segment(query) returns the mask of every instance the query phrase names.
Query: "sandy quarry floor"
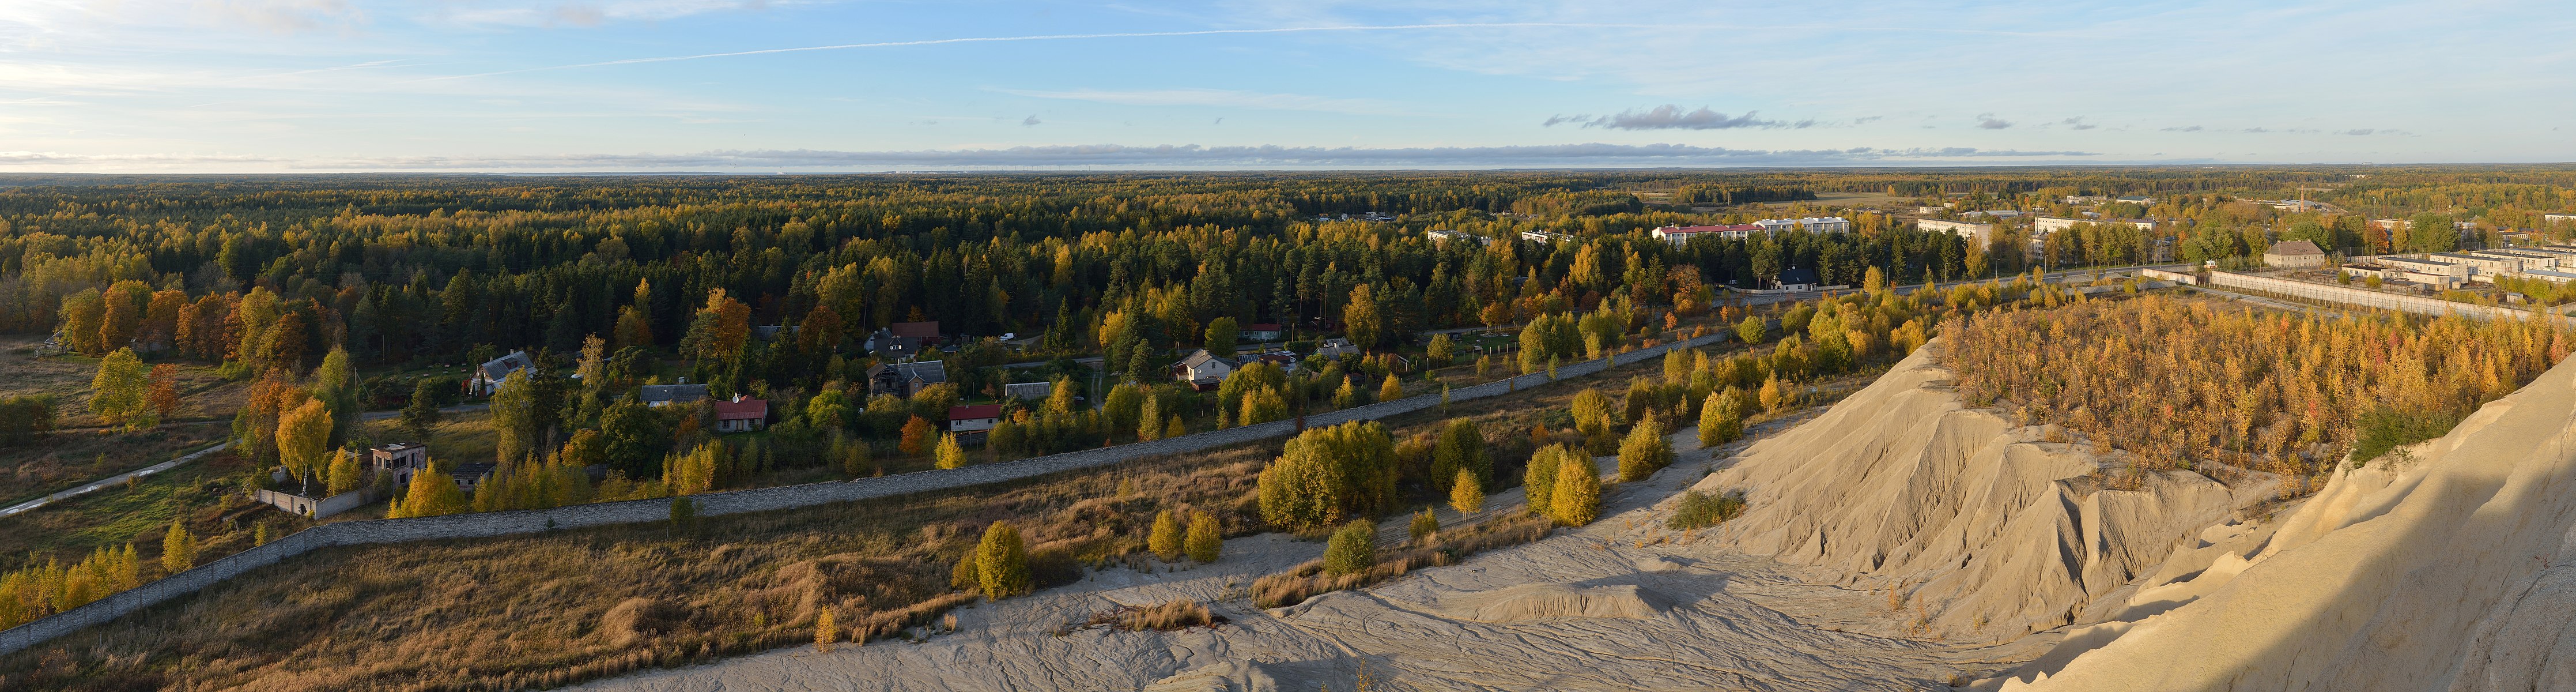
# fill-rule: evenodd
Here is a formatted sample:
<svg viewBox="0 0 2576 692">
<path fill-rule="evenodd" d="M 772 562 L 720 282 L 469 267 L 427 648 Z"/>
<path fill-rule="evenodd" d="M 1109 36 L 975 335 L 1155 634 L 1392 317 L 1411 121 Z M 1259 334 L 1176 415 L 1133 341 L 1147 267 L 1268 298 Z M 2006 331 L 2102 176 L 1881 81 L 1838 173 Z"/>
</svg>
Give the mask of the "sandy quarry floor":
<svg viewBox="0 0 2576 692">
<path fill-rule="evenodd" d="M 1534 543 L 1475 556 L 1459 565 L 1423 570 L 1361 591 L 1326 594 L 1300 605 L 1265 612 L 1251 607 L 1246 590 L 1256 577 L 1320 556 L 1322 544 L 1272 534 L 1230 540 L 1220 563 L 1172 572 L 1102 571 L 1077 584 L 957 611 L 958 631 L 817 653 L 810 646 L 592 683 L 584 689 L 700 691 L 1153 689 L 1161 690 L 1352 689 L 1364 667 L 1380 689 L 1551 689 L 1938 690 L 1964 667 L 1991 670 L 1990 660 L 2026 659 L 2036 651 L 1973 649 L 1844 633 L 1858 623 L 1890 615 L 1882 594 L 1831 587 L 1832 577 L 1727 551 L 1688 532 L 1664 530 L 1658 505 L 1672 498 L 1717 464 L 1686 430 L 1672 437 L 1681 461 L 1653 478 L 1617 487 L 1602 521 Z M 1118 604 L 1150 604 L 1183 597 L 1209 602 L 1229 622 L 1210 629 L 1133 633 L 1094 628 L 1059 634 L 1067 625 Z M 1516 511 L 1522 498 L 1517 489 L 1489 498 L 1490 511 Z M 1400 517 L 1382 526 L 1382 537 L 1403 531 Z"/>
</svg>

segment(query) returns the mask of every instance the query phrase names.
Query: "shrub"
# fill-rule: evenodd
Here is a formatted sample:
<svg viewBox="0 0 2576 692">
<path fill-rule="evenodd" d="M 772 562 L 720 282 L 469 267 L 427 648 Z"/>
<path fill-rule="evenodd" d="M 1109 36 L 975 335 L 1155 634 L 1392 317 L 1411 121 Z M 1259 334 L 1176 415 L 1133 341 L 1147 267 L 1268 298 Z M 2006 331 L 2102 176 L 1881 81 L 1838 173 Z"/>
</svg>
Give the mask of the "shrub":
<svg viewBox="0 0 2576 692">
<path fill-rule="evenodd" d="M 1203 511 L 1194 513 L 1190 522 L 1184 544 L 1185 551 L 1192 560 L 1201 563 L 1212 563 L 1220 558 L 1223 545 L 1222 529 L 1218 519 L 1213 513 Z"/>
<path fill-rule="evenodd" d="M 1183 553 L 1183 539 L 1181 525 L 1170 510 L 1163 510 L 1154 518 L 1147 542 L 1148 548 L 1165 562 L 1176 562 Z"/>
<path fill-rule="evenodd" d="M 1633 428 L 1618 450 L 1619 476 L 1624 483 L 1641 480 L 1670 465 L 1674 459 L 1674 453 L 1658 419 L 1650 413 Z"/>
<path fill-rule="evenodd" d="M 960 468 L 966 464 L 965 453 L 957 438 L 955 433 L 945 433 L 940 438 L 935 448 L 936 468 L 947 469 Z"/>
<path fill-rule="evenodd" d="M 2393 407 L 2377 406 L 2362 414 L 2356 421 L 2354 449 L 2351 458 L 2357 462 L 2371 461 L 2398 447 L 2437 438 L 2445 434 L 2460 420 L 2459 416 L 2436 412 L 2399 410 Z"/>
<path fill-rule="evenodd" d="M 1453 480 L 1450 501 L 1452 508 L 1463 514 L 1471 514 L 1481 511 L 1486 498 L 1480 483 L 1468 469 L 1459 469 Z"/>
<path fill-rule="evenodd" d="M 1743 433 L 1743 413 L 1737 389 L 1730 387 L 1725 391 L 1713 393 L 1703 403 L 1698 429 L 1699 441 L 1703 447 L 1711 447 L 1740 439 Z"/>
<path fill-rule="evenodd" d="M 1442 430 L 1434 449 L 1430 480 L 1444 484 L 1457 477 L 1462 470 L 1470 472 L 1478 485 L 1490 482 L 1492 475 L 1492 463 L 1480 426 L 1470 418 L 1452 418 Z"/>
<path fill-rule="evenodd" d="M 832 608 L 826 606 L 818 613 L 815 628 L 815 644 L 817 652 L 830 653 L 838 638 L 839 633 L 834 621 L 834 612 Z"/>
<path fill-rule="evenodd" d="M 1362 517 L 1344 525 L 1331 536 L 1324 556 L 1326 573 L 1336 575 L 1355 574 L 1366 570 L 1375 564 L 1374 523 Z"/>
<path fill-rule="evenodd" d="M 55 426 L 56 412 L 53 398 L 45 395 L 20 395 L 0 398 L 0 446 L 13 446 L 27 444 L 51 432 Z"/>
<path fill-rule="evenodd" d="M 1685 493 L 1677 503 L 1673 514 L 1667 522 L 1668 527 L 1677 530 L 1685 530 L 1702 528 L 1730 520 L 1741 513 L 1747 504 L 1742 491 L 1732 491 L 1719 495 L 1712 495 L 1695 489 Z"/>
<path fill-rule="evenodd" d="M 981 582 L 978 574 L 979 570 L 980 554 L 978 550 L 970 548 L 962 553 L 952 568 L 950 586 L 954 590 L 971 592 L 980 588 Z"/>
<path fill-rule="evenodd" d="M 906 456 L 919 456 L 926 452 L 932 443 L 931 436 L 934 432 L 934 427 L 928 420 L 918 415 L 913 415 L 902 425 L 898 448 Z"/>
<path fill-rule="evenodd" d="M 1557 486 L 1556 475 L 1572 452 L 1560 444 L 1553 444 L 1541 448 L 1530 458 L 1525 472 L 1524 489 L 1529 509 L 1536 514 L 1553 517 L 1551 496 Z"/>
<path fill-rule="evenodd" d="M 1286 444 L 1282 453 L 1261 473 L 1257 485 L 1258 504 L 1264 521 L 1287 531 L 1305 532 L 1333 525 L 1344 517 L 1373 513 L 1393 503 L 1396 468 L 1393 440 L 1379 422 L 1352 422 L 1326 428 L 1309 429 Z"/>
<path fill-rule="evenodd" d="M 1006 521 L 995 521 L 985 532 L 976 550 L 977 559 L 976 570 L 979 585 L 987 597 L 996 600 L 1026 593 L 1032 589 L 1033 583 L 1028 556 L 1018 531 Z"/>
<path fill-rule="evenodd" d="M 1601 487 L 1597 469 L 1589 458 L 1566 455 L 1561 463 L 1549 502 L 1550 514 L 1558 523 L 1570 526 L 1587 525 L 1598 518 Z"/>
<path fill-rule="evenodd" d="M 1155 606 L 1125 606 L 1094 614 L 1083 626 L 1107 625 L 1124 631 L 1171 631 L 1197 626 L 1207 626 L 1219 622 L 1205 605 L 1189 598 L 1171 600 Z"/>
<path fill-rule="evenodd" d="M 1435 534 L 1439 528 L 1439 522 L 1431 509 L 1426 508 L 1413 516 L 1408 527 L 1408 534 L 1411 540 L 1418 543 Z"/>
</svg>

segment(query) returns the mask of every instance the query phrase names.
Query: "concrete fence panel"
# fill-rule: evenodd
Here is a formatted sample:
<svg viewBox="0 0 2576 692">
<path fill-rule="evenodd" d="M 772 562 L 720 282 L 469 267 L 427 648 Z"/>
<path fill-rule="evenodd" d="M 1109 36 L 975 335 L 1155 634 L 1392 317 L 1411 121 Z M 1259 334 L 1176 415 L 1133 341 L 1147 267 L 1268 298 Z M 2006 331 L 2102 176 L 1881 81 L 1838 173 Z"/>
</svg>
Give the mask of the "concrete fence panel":
<svg viewBox="0 0 2576 692">
<path fill-rule="evenodd" d="M 334 546 L 519 535 L 551 530 L 666 521 L 669 515 L 669 498 L 588 504 L 548 509 L 328 523 L 303 531 L 0 633 L 0 655 L 12 653 L 188 594 L 312 550 Z M 1294 434 L 1295 421 L 1285 420 L 1156 440 L 989 464 L 839 481 L 692 495 L 702 516 L 782 510 L 1008 482 L 1161 455 L 1195 452 Z M 1559 367 L 1555 378 L 1537 372 L 1450 391 L 1450 400 L 1461 401 L 1501 395 L 1557 379 L 1587 375 L 1657 357 L 1670 349 L 1700 347 L 1730 338 L 1725 331 Z M 1308 416 L 1310 428 L 1361 420 L 1375 420 L 1439 406 L 1442 395 L 1433 393 Z"/>
<path fill-rule="evenodd" d="M 2545 317 L 2564 321 L 2566 317 L 2502 307 L 2455 302 L 2429 297 L 2399 294 L 2341 286 L 2305 282 L 2219 271 L 2211 271 L 2209 285 L 2270 293 L 2290 297 L 2431 316 L 2457 315 L 2479 319 L 2510 319 L 2517 320 Z"/>
</svg>

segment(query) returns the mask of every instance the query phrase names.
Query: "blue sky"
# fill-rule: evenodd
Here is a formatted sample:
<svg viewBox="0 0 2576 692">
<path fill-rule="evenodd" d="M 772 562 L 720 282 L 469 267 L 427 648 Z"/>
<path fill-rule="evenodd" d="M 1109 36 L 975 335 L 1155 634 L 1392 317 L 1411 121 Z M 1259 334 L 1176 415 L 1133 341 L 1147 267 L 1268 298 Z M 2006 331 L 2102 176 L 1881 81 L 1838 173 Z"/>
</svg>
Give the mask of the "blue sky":
<svg viewBox="0 0 2576 692">
<path fill-rule="evenodd" d="M 396 171 L 846 171 L 1014 168 L 1394 168 L 1939 165 L 2174 162 L 2480 162 L 2576 161 L 2576 14 L 2561 2 L 2086 3 L 1387 2 L 834 2 L 822 0 L 9 0 L 0 3 L 0 171 L 191 172 Z"/>
</svg>

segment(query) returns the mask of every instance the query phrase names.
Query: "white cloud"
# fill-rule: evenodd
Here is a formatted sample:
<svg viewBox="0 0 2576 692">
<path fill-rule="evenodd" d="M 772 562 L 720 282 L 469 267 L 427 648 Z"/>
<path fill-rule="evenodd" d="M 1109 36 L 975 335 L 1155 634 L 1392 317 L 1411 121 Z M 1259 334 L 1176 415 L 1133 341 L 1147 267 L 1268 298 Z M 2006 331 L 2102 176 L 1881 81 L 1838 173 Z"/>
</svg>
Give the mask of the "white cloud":
<svg viewBox="0 0 2576 692">
<path fill-rule="evenodd" d="M 1326 112 L 1369 115 L 1408 115 L 1403 109 L 1395 104 L 1373 99 L 1339 98 L 1293 94 L 1195 88 L 1145 90 L 1039 90 L 995 89 L 1000 92 L 1026 97 L 1085 101 L 1125 105 L 1154 106 L 1185 106 Z"/>
<path fill-rule="evenodd" d="M 1752 110 L 1731 117 L 1703 106 L 1694 111 L 1686 111 L 1678 104 L 1665 104 L 1644 111 L 1628 110 L 1616 114 L 1600 116 L 1580 115 L 1556 115 L 1543 122 L 1543 126 L 1572 123 L 1580 123 L 1582 127 L 1633 130 L 1684 129 L 1697 130 L 1751 128 L 1806 128 L 1817 124 L 1812 120 L 1793 122 L 1759 119 Z"/>
</svg>

